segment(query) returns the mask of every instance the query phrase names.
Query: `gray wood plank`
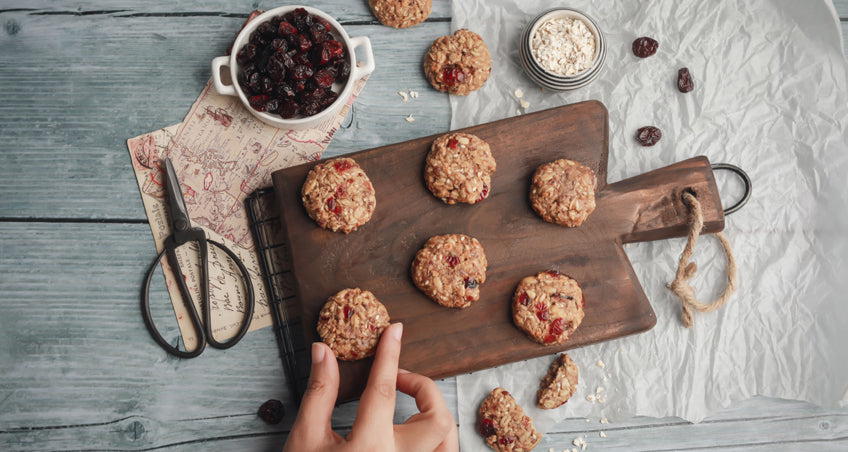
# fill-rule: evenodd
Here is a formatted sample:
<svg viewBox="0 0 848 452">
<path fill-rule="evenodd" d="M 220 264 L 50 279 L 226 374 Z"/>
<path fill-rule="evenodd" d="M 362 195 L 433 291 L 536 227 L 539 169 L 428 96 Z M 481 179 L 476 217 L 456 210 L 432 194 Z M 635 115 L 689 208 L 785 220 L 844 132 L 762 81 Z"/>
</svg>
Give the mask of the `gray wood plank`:
<svg viewBox="0 0 848 452">
<path fill-rule="evenodd" d="M 837 13 L 842 20 L 848 20 L 848 0 L 833 0 L 833 3 L 837 12 Z"/>
<path fill-rule="evenodd" d="M 224 52 L 244 19 L 224 17 L 198 19 L 193 17 L 117 17 L 30 15 L 9 19 L 23 13 L 1 13 L 0 20 L 16 20 L 19 28 L 14 34 L 0 33 L 0 95 L 5 101 L 0 107 L 0 139 L 3 163 L 0 167 L 0 218 L 145 218 L 124 143 L 128 138 L 181 121 L 208 78 L 210 59 Z M 430 88 L 421 72 L 423 56 L 433 38 L 448 32 L 449 22 L 429 22 L 403 32 L 379 25 L 350 25 L 349 34 L 371 36 L 378 67 L 328 152 L 338 154 L 406 140 L 446 130 L 449 123 L 448 97 Z M 397 91 L 414 89 L 422 93 L 418 99 L 403 104 Z M 409 124 L 403 118 L 414 113 L 418 121 Z M 409 44 L 403 47 L 395 45 L 399 35 Z"/>
</svg>

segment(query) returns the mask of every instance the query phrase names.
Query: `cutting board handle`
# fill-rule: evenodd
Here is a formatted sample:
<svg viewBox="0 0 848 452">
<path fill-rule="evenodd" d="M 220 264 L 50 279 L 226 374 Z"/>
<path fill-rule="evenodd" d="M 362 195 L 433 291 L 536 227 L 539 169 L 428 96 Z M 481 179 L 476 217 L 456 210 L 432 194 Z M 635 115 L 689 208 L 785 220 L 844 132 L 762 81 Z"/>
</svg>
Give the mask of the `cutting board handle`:
<svg viewBox="0 0 848 452">
<path fill-rule="evenodd" d="M 682 199 L 683 192 L 693 193 L 700 203 L 704 217 L 704 233 L 712 233 L 720 231 L 724 228 L 724 213 L 710 162 L 705 156 L 690 159 L 609 185 L 599 193 L 597 212 L 609 211 L 618 212 L 617 219 L 622 243 L 649 241 L 686 236 L 688 232 L 690 211 Z M 628 215 L 620 215 L 625 211 Z"/>
</svg>

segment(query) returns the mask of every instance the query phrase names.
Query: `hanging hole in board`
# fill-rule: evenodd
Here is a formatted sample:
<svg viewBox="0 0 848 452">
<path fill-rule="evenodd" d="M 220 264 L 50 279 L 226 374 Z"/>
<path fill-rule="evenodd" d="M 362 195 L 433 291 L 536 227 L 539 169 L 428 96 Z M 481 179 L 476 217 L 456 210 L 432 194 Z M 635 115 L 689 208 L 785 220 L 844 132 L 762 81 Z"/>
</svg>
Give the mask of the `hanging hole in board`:
<svg viewBox="0 0 848 452">
<path fill-rule="evenodd" d="M 711 166 L 714 172 L 717 170 L 724 170 L 729 171 L 737 175 L 744 185 L 744 192 L 741 198 L 736 203 L 729 207 L 724 209 L 724 215 L 726 216 L 740 210 L 748 201 L 751 195 L 752 189 L 752 183 L 750 178 L 746 172 L 737 166 L 731 164 L 721 163 L 711 164 Z"/>
</svg>

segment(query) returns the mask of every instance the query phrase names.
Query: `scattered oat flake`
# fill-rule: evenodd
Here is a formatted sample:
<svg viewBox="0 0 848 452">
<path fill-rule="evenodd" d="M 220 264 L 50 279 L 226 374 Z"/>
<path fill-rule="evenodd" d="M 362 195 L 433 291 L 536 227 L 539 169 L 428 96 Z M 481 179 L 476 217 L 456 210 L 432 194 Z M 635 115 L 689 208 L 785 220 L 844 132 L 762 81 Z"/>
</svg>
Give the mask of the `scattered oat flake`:
<svg viewBox="0 0 848 452">
<path fill-rule="evenodd" d="M 595 396 L 591 395 L 587 395 L 586 398 L 587 401 L 594 403 L 595 401 Z"/>
<path fill-rule="evenodd" d="M 408 98 L 408 94 L 402 91 L 398 91 L 397 95 L 398 94 L 402 98 L 402 102 L 407 102 Z"/>
<path fill-rule="evenodd" d="M 603 416 L 600 420 L 600 423 L 603 424 L 608 424 L 608 419 L 604 417 Z"/>
<path fill-rule="evenodd" d="M 600 403 L 605 403 L 605 398 L 603 397 L 598 397 L 597 400 Z"/>
<path fill-rule="evenodd" d="M 522 99 L 519 100 L 519 101 L 521 108 L 525 109 L 525 111 L 528 107 L 529 109 L 530 103 Z"/>
<path fill-rule="evenodd" d="M 516 111 L 516 115 L 521 115 L 522 113 L 520 109 L 517 109 Z"/>
<path fill-rule="evenodd" d="M 604 387 L 603 387 L 600 386 L 596 388 L 596 394 L 600 394 L 599 393 L 604 391 Z"/>
<path fill-rule="evenodd" d="M 608 377 L 606 376 L 604 376 L 603 379 L 603 381 L 608 381 Z"/>
<path fill-rule="evenodd" d="M 514 93 L 515 97 L 520 99 L 521 98 L 523 97 L 523 91 L 520 89 L 516 89 Z"/>
<path fill-rule="evenodd" d="M 606 433 L 602 431 L 600 431 L 599 434 L 600 437 L 605 438 L 607 437 Z"/>
<path fill-rule="evenodd" d="M 410 123 L 414 122 L 415 120 L 415 119 L 411 113 L 409 116 L 405 118 L 406 121 Z"/>
<path fill-rule="evenodd" d="M 601 368 L 605 368 L 605 364 L 602 360 L 598 360 L 596 363 L 596 366 Z"/>
<path fill-rule="evenodd" d="M 417 91 L 411 90 L 409 92 L 409 96 L 414 99 L 418 98 L 419 97 L 419 93 Z"/>
</svg>

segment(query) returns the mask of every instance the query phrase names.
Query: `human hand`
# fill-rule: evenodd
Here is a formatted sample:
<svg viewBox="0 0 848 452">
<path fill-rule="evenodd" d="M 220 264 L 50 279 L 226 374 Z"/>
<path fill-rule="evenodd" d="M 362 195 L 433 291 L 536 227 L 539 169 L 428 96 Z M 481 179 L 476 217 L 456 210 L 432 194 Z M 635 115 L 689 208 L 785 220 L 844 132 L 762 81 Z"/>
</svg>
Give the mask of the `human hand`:
<svg viewBox="0 0 848 452">
<path fill-rule="evenodd" d="M 312 367 L 308 387 L 304 395 L 297 418 L 287 439 L 283 452 L 356 451 L 383 452 L 397 451 L 402 452 L 449 452 L 458 451 L 458 435 L 455 421 L 447 407 L 444 399 L 435 383 L 430 379 L 421 375 L 397 369 L 401 346 L 402 324 L 397 323 L 389 326 L 382 334 L 366 388 L 361 397 L 352 431 L 344 438 L 332 430 L 331 418 L 337 395 L 339 382 L 338 364 L 332 351 L 325 343 L 317 342 L 312 344 Z M 399 426 L 393 424 L 396 395 L 396 389 L 413 397 L 420 412 L 412 416 Z"/>
</svg>

